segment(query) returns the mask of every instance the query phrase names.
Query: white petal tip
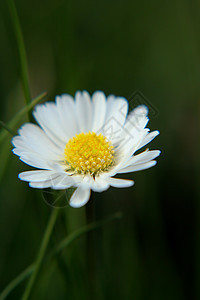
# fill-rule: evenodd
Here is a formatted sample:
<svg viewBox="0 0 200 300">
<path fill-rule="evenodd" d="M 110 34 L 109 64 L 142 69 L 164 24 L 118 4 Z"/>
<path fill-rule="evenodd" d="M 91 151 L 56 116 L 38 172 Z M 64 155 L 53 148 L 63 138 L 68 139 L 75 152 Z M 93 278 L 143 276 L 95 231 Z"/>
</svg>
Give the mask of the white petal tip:
<svg viewBox="0 0 200 300">
<path fill-rule="evenodd" d="M 22 174 L 24 173 L 19 173 L 18 176 L 19 179 L 22 180 L 23 180 L 23 175 Z"/>
<path fill-rule="evenodd" d="M 79 208 L 85 205 L 89 200 L 91 191 L 89 190 L 91 189 L 83 189 L 82 187 L 78 187 L 74 192 L 69 202 L 69 205 L 74 208 Z"/>
<path fill-rule="evenodd" d="M 126 179 L 124 179 L 109 177 L 111 178 L 107 179 L 108 183 L 112 186 L 118 188 L 125 188 L 130 187 L 134 185 L 134 181 Z"/>
<path fill-rule="evenodd" d="M 138 115 L 140 115 L 143 116 L 141 115 L 147 116 L 148 114 L 148 107 L 144 105 L 140 105 L 138 106 L 134 109 L 134 113 Z"/>
<path fill-rule="evenodd" d="M 161 153 L 161 150 L 157 150 L 158 152 L 158 157 Z"/>
<path fill-rule="evenodd" d="M 152 165 L 148 168 L 150 168 L 156 165 L 157 163 L 157 161 L 153 160 L 151 161 Z"/>
</svg>

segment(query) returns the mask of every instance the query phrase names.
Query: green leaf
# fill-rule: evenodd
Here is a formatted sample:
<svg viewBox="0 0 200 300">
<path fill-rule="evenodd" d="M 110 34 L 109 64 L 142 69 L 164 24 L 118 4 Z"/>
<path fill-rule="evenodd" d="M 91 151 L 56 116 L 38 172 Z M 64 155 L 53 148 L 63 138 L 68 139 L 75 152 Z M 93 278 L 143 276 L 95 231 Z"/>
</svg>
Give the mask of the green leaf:
<svg viewBox="0 0 200 300">
<path fill-rule="evenodd" d="M 11 130 L 13 131 L 16 127 L 20 121 L 26 114 L 27 112 L 31 111 L 32 108 L 38 103 L 46 97 L 47 93 L 45 92 L 44 92 L 32 100 L 30 104 L 21 109 L 12 119 L 12 120 L 7 123 L 9 124 L 5 124 L 4 128 L 0 133 L 0 143 L 4 141 L 4 139 L 8 137 L 10 132 L 8 132 L 8 129 L 5 129 L 5 126 Z M 2 126 L 2 123 L 1 124 Z"/>
</svg>

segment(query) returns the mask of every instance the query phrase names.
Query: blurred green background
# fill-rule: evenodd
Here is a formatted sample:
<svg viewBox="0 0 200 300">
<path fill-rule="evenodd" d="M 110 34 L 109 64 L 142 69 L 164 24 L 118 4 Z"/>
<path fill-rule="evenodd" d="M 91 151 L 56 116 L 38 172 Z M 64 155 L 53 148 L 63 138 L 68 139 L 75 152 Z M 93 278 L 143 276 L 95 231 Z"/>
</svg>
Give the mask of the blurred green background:
<svg viewBox="0 0 200 300">
<path fill-rule="evenodd" d="M 31 299 L 110 299 L 137 300 L 200 299 L 200 177 L 199 173 L 200 157 L 199 133 L 200 95 L 200 2 L 196 0 L 152 1 L 136 0 L 69 1 L 61 0 L 36 1 L 15 0 L 20 21 L 27 53 L 30 86 L 32 98 L 44 91 L 48 92 L 47 100 L 54 100 L 55 95 L 66 93 L 74 95 L 75 91 L 85 89 L 92 93 L 96 90 L 103 90 L 106 95 L 113 94 L 127 97 L 133 106 L 141 102 L 150 106 L 150 121 L 148 126 L 151 130 L 160 129 L 160 135 L 149 145 L 149 149 L 162 149 L 162 154 L 158 159 L 158 165 L 151 169 L 126 176 L 135 180 L 135 187 L 127 189 L 117 189 L 111 188 L 106 192 L 94 196 L 95 218 L 100 219 L 117 211 L 123 212 L 123 218 L 105 225 L 92 233 L 93 247 L 90 254 L 87 250 L 87 237 L 83 236 L 73 243 L 48 265 L 44 263 L 35 286 Z M 42 199 L 40 191 L 33 190 L 17 178 L 19 172 L 30 169 L 11 153 L 10 135 L 0 146 L 0 291 L 33 261 L 37 253 L 51 208 Z M 0 1 L 0 119 L 7 123 L 25 104 L 21 82 L 20 63 L 16 39 L 7 1 Z M 48 250 L 66 235 L 86 222 L 85 209 L 63 208 Z M 28 281 L 24 281 L 6 299 L 19 299 Z M 19 126 L 26 120 L 22 119 Z"/>
</svg>

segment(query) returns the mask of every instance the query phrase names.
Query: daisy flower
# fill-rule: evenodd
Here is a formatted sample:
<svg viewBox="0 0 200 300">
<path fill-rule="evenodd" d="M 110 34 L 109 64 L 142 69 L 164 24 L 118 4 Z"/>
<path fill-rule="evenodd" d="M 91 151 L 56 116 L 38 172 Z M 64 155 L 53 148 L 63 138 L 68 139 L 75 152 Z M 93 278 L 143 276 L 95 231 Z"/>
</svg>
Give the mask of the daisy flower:
<svg viewBox="0 0 200 300">
<path fill-rule="evenodd" d="M 25 123 L 18 131 L 19 135 L 11 139 L 14 146 L 13 153 L 19 156 L 22 161 L 31 166 L 40 169 L 23 172 L 18 175 L 21 180 L 29 182 L 29 186 L 33 188 L 39 188 L 66 189 L 70 187 L 76 187 L 69 204 L 73 207 L 80 207 L 86 204 L 90 197 L 91 190 L 98 192 L 102 192 L 106 190 L 111 186 L 121 188 L 130 187 L 135 183 L 131 180 L 114 178 L 117 173 L 125 173 L 137 171 L 149 168 L 156 164 L 155 158 L 161 154 L 159 150 L 146 150 L 139 154 L 135 155 L 135 152 L 147 144 L 159 134 L 157 130 L 152 132 L 146 127 L 148 120 L 148 110 L 146 106 L 140 105 L 128 114 L 128 101 L 124 98 L 111 95 L 106 98 L 103 92 L 97 91 L 91 96 L 85 91 L 81 92 L 77 91 L 74 98 L 67 94 L 57 96 L 55 102 L 48 102 L 44 104 L 36 106 L 33 114 L 39 126 L 31 123 Z"/>
</svg>

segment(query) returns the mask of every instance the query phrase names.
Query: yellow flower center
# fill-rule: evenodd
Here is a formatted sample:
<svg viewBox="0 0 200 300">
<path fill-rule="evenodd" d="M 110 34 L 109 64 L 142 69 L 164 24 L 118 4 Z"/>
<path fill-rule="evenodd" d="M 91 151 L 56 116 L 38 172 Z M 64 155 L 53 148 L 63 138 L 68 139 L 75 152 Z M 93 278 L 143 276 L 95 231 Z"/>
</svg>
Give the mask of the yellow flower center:
<svg viewBox="0 0 200 300">
<path fill-rule="evenodd" d="M 75 171 L 76 173 L 83 174 L 98 175 L 100 172 L 105 171 L 112 165 L 114 156 L 113 157 L 114 152 L 112 144 L 101 134 L 97 134 L 93 132 L 87 133 L 81 133 L 70 139 L 66 145 L 64 152 L 66 161 L 69 166 L 71 170 Z"/>
</svg>

